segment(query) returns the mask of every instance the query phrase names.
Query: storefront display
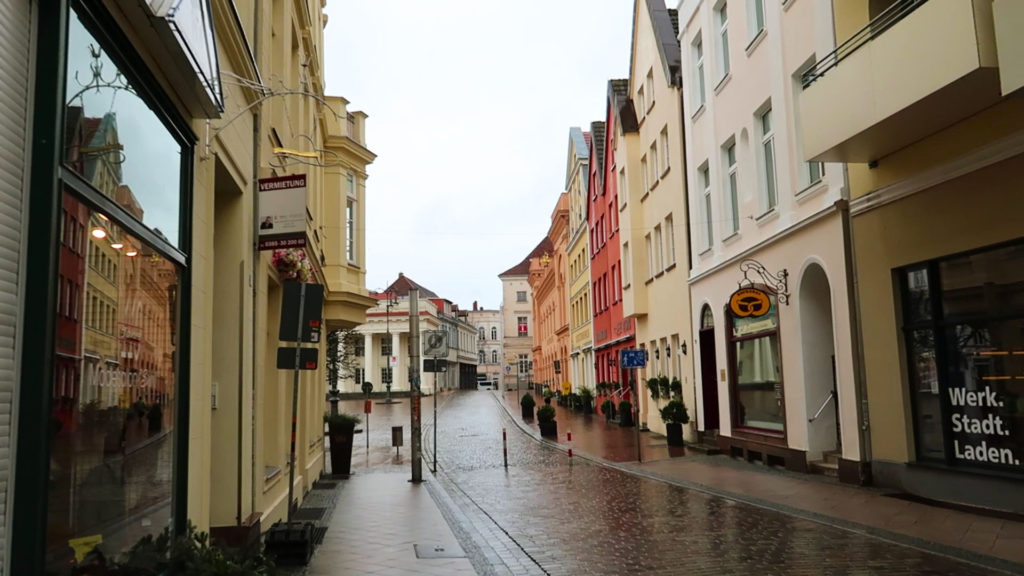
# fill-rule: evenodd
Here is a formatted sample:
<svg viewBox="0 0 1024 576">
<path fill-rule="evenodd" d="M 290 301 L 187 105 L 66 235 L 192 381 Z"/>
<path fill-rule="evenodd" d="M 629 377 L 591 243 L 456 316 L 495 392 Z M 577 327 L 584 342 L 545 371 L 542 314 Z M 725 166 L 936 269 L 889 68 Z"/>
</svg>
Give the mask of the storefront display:
<svg viewBox="0 0 1024 576">
<path fill-rule="evenodd" d="M 1024 243 L 1015 244 L 947 258 L 903 269 L 900 276 L 903 290 L 904 334 L 906 340 L 918 459 L 960 467 L 1022 473 L 1024 456 Z"/>
<path fill-rule="evenodd" d="M 745 317 L 731 307 L 730 355 L 733 375 L 734 421 L 735 426 L 774 433 L 783 433 L 785 429 L 784 402 L 776 296 L 756 289 L 759 298 L 746 301 L 741 298 L 734 298 Z"/>
</svg>

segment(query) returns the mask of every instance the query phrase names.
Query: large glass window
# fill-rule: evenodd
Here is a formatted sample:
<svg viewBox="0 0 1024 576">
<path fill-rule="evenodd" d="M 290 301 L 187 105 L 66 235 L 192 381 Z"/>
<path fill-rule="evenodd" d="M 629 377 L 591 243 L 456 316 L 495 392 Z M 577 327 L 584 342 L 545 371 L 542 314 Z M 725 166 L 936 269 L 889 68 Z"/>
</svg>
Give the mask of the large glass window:
<svg viewBox="0 0 1024 576">
<path fill-rule="evenodd" d="M 944 462 L 951 465 L 991 468 L 1020 473 L 1024 451 L 1024 243 L 949 258 L 900 270 L 908 373 L 918 459 Z"/>
<path fill-rule="evenodd" d="M 67 54 L 65 132 L 63 161 L 101 193 L 114 201 L 146 226 L 157 231 L 171 243 L 178 246 L 180 239 L 179 223 L 180 215 L 182 147 L 105 52 L 73 12 L 69 22 Z"/>
<path fill-rule="evenodd" d="M 730 336 L 732 348 L 731 354 L 734 398 L 734 421 L 737 426 L 779 432 L 785 431 L 784 400 L 776 302 L 776 296 L 769 294 L 771 305 L 767 313 L 758 317 L 731 317 L 732 329 Z"/>
<path fill-rule="evenodd" d="M 87 266 L 82 256 L 61 250 L 60 269 L 75 272 L 69 277 L 73 307 L 84 311 L 84 323 L 70 317 L 58 318 L 55 376 L 51 402 L 51 472 L 48 487 L 48 560 L 52 568 L 65 567 L 72 553 L 69 540 L 86 536 L 101 535 L 105 551 L 115 552 L 169 525 L 171 511 L 175 402 L 179 269 L 153 249 L 112 222 L 109 217 L 86 208 L 69 193 L 62 203 L 103 226 L 92 227 L 91 233 L 79 232 L 90 259 L 103 264 L 99 267 Z"/>
<path fill-rule="evenodd" d="M 182 137 L 164 123 L 168 115 L 157 114 L 143 98 L 120 56 L 111 56 L 78 15 L 72 11 L 68 23 L 64 125 L 60 161 L 81 180 L 60 170 L 63 214 L 58 278 L 62 286 L 55 330 L 54 381 L 50 386 L 49 473 L 45 486 L 47 496 L 46 573 L 65 573 L 76 552 L 70 542 L 87 537 L 106 555 L 119 553 L 147 535 L 156 534 L 172 524 L 172 502 L 180 472 L 175 465 L 175 432 L 179 358 L 180 294 L 185 258 L 179 250 L 187 236 L 181 211 L 184 187 L 183 158 L 192 154 Z"/>
</svg>

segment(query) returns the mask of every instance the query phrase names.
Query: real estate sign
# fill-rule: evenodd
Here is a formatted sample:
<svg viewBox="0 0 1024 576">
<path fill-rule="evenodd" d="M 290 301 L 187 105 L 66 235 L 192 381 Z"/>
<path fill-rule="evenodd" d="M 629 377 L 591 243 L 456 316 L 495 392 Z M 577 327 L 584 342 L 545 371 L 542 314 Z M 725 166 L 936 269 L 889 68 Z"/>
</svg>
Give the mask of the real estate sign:
<svg viewBox="0 0 1024 576">
<path fill-rule="evenodd" d="M 259 250 L 269 250 L 302 247 L 306 246 L 306 174 L 259 179 Z"/>
</svg>

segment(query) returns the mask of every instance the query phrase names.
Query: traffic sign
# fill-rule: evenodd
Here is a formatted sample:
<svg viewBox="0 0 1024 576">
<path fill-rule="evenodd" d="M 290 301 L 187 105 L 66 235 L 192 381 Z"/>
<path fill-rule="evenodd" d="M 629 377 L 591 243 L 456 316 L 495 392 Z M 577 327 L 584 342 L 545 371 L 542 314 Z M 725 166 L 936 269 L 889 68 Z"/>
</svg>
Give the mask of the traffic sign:
<svg viewBox="0 0 1024 576">
<path fill-rule="evenodd" d="M 647 357 L 646 350 L 640 349 L 625 349 L 620 351 L 620 366 L 625 369 L 634 368 L 641 368 L 646 366 L 647 362 Z"/>
<path fill-rule="evenodd" d="M 423 332 L 423 356 L 446 357 L 448 353 L 447 331 L 443 330 L 429 330 Z"/>
<path fill-rule="evenodd" d="M 371 382 L 367 381 L 364 381 L 361 388 L 364 394 L 369 394 L 373 391 L 373 386 Z"/>
<path fill-rule="evenodd" d="M 506 373 L 510 373 L 511 369 L 511 365 L 506 365 L 505 369 Z"/>
</svg>

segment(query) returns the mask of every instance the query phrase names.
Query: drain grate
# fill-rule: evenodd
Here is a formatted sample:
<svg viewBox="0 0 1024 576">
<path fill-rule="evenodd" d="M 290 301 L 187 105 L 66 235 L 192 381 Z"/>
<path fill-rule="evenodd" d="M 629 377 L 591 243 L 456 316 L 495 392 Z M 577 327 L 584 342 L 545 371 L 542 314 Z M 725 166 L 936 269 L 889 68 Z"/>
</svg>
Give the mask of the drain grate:
<svg viewBox="0 0 1024 576">
<path fill-rule="evenodd" d="M 466 558 L 465 552 L 456 544 L 414 544 L 414 548 L 417 558 L 424 559 L 461 558 Z"/>
<path fill-rule="evenodd" d="M 292 521 L 317 521 L 321 520 L 327 508 L 315 508 L 311 507 L 309 508 L 298 508 L 293 514 Z"/>
<path fill-rule="evenodd" d="M 313 489 L 329 490 L 333 490 L 337 487 L 338 483 L 337 481 L 328 481 L 318 480 L 313 482 Z"/>
<path fill-rule="evenodd" d="M 312 537 L 314 546 L 318 546 L 322 544 L 327 531 L 327 527 L 314 527 Z"/>
</svg>

